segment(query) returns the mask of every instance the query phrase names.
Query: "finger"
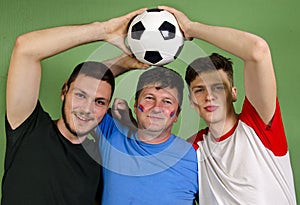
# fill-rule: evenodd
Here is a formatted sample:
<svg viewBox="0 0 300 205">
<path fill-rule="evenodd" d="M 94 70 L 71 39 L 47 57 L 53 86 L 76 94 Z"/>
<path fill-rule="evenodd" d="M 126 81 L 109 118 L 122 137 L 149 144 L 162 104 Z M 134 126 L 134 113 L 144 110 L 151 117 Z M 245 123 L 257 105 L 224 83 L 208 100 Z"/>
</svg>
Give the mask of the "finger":
<svg viewBox="0 0 300 205">
<path fill-rule="evenodd" d="M 166 10 L 172 13 L 174 13 L 175 9 L 167 6 L 158 6 L 157 8 L 164 10 Z"/>
<path fill-rule="evenodd" d="M 112 106 L 112 110 L 115 110 L 117 107 L 118 98 L 115 98 L 113 103 Z"/>
<path fill-rule="evenodd" d="M 132 55 L 131 51 L 129 49 L 125 44 L 125 40 L 124 36 L 120 37 L 119 37 L 111 41 L 112 45 L 113 44 L 122 50 L 125 54 L 130 55 Z"/>
<path fill-rule="evenodd" d="M 125 42 L 123 42 L 123 43 L 119 45 L 119 47 L 124 53 L 128 55 L 132 55 L 132 53 L 129 49 L 125 44 Z"/>
<path fill-rule="evenodd" d="M 128 105 L 126 100 L 118 98 L 115 98 L 114 103 L 113 102 L 114 109 L 123 109 L 123 110 L 128 108 Z"/>
<path fill-rule="evenodd" d="M 123 101 L 119 102 L 118 101 L 117 108 L 119 110 L 128 110 L 128 106 L 126 102 L 121 102 Z"/>
<path fill-rule="evenodd" d="M 146 8 L 143 8 L 139 9 L 135 11 L 131 12 L 126 15 L 126 18 L 130 20 L 137 15 L 141 14 L 142 13 L 148 9 Z"/>
<path fill-rule="evenodd" d="M 136 69 L 142 69 L 149 68 L 151 65 L 144 63 L 140 61 L 133 56 L 128 57 L 131 59 L 129 59 L 130 63 L 130 67 Z"/>
<path fill-rule="evenodd" d="M 137 61 L 135 68 L 142 69 L 146 69 L 150 67 L 151 67 L 151 65 L 144 63 L 143 63 L 139 61 Z"/>
</svg>

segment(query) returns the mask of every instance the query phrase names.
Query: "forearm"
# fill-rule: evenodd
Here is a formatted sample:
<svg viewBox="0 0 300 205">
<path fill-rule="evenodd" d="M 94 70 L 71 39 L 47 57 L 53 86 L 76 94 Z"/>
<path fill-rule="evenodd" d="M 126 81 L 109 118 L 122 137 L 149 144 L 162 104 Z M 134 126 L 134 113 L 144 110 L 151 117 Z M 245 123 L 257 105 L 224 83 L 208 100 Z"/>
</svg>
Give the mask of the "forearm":
<svg viewBox="0 0 300 205">
<path fill-rule="evenodd" d="M 103 40 L 105 37 L 105 29 L 103 25 L 104 23 L 95 22 L 90 24 L 83 25 L 65 26 L 58 27 L 35 31 L 22 35 L 18 38 L 16 42 L 15 49 L 20 55 L 24 55 L 27 57 L 33 58 L 38 61 L 59 53 L 74 47 L 84 44 L 96 41 Z"/>
<path fill-rule="evenodd" d="M 192 22 L 189 26 L 188 32 L 190 36 L 210 43 L 238 57 L 245 61 L 256 61 L 260 58 L 265 55 L 269 55 L 269 49 L 267 43 L 260 37 L 250 33 L 235 29 L 226 27 L 208 25 L 197 22 Z"/>
<path fill-rule="evenodd" d="M 138 61 L 135 57 L 127 55 L 128 54 L 124 54 L 122 55 L 121 55 L 112 59 L 107 60 L 102 62 L 103 63 L 108 67 L 109 67 L 115 77 L 120 75 L 128 71 L 138 69 L 145 69 L 149 67 L 151 67 L 150 66 L 144 63 Z"/>
</svg>

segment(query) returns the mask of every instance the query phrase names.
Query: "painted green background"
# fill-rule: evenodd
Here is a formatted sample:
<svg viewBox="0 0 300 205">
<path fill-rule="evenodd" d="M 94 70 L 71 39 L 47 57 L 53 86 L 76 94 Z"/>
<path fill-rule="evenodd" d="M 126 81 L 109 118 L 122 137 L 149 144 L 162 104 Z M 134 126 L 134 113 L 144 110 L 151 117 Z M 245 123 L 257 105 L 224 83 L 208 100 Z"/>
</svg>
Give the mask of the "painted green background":
<svg viewBox="0 0 300 205">
<path fill-rule="evenodd" d="M 5 149 L 4 115 L 5 111 L 5 89 L 7 72 L 10 56 L 16 37 L 21 34 L 30 31 L 59 25 L 80 24 L 96 21 L 103 21 L 126 13 L 142 7 L 152 8 L 158 5 L 169 5 L 181 10 L 193 20 L 215 25 L 222 25 L 249 31 L 261 36 L 267 40 L 271 48 L 278 85 L 278 95 L 281 105 L 282 113 L 290 151 L 297 195 L 299 200 L 300 194 L 300 164 L 298 159 L 299 155 L 300 133 L 299 124 L 300 108 L 299 84 L 300 70 L 298 65 L 300 40 L 299 42 L 300 30 L 299 22 L 300 16 L 299 10 L 300 0 L 289 0 L 285 1 L 279 0 L 253 0 L 249 1 L 231 0 L 218 0 L 212 1 L 190 0 L 181 1 L 175 0 L 84 0 L 54 0 L 50 1 L 38 0 L 26 0 L 22 1 L 12 0 L 0 0 L 0 117 L 0 177 L 3 173 L 3 164 Z M 43 61 L 43 75 L 41 87 L 40 98 L 44 106 L 54 118 L 58 118 L 60 111 L 60 101 L 59 96 L 61 86 L 75 65 L 84 60 L 93 58 L 102 59 L 108 53 L 115 53 L 115 49 L 99 42 L 76 48 L 59 55 Z M 243 98 L 242 61 L 216 48 L 198 40 L 194 40 L 192 45 L 203 49 L 206 54 L 217 51 L 233 59 L 235 66 L 235 82 L 239 90 L 238 101 L 235 106 L 239 112 Z M 184 138 L 197 129 L 198 122 L 190 109 L 187 100 L 184 105 L 186 114 L 182 115 L 182 119 L 173 130 Z M 126 92 L 134 89 L 135 85 L 130 86 L 127 82 L 140 72 L 133 73 L 118 79 L 118 83 L 123 89 L 126 84 L 126 91 L 120 89 L 115 95 L 126 96 L 132 101 L 132 95 L 128 96 Z M 171 65 L 179 72 L 184 73 L 181 64 L 175 62 Z M 200 121 L 200 127 L 205 126 Z M 104 52 L 107 48 L 109 52 Z"/>
</svg>

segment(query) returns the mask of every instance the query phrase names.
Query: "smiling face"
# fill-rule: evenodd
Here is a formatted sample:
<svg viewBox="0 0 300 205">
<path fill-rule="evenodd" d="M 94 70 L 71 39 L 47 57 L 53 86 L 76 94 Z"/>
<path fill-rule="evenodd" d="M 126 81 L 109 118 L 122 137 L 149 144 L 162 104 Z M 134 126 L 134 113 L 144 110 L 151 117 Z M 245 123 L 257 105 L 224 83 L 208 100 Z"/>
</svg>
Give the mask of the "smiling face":
<svg viewBox="0 0 300 205">
<path fill-rule="evenodd" d="M 197 76 L 190 84 L 190 98 L 192 107 L 196 109 L 198 113 L 205 121 L 209 125 L 217 123 L 223 123 L 231 116 L 236 115 L 233 106 L 233 102 L 236 101 L 236 88 L 231 86 L 226 73 L 222 70 L 216 70 L 214 71 L 204 72 Z"/>
<path fill-rule="evenodd" d="M 93 129 L 98 125 L 107 111 L 110 102 L 111 92 L 112 92 L 110 84 L 104 81 L 99 80 L 95 78 L 80 74 L 75 81 L 71 83 L 70 87 L 65 90 L 62 94 L 63 106 L 63 116 L 58 122 L 58 126 L 60 130 L 65 137 L 70 135 L 77 136 L 85 136 Z"/>
<path fill-rule="evenodd" d="M 159 88 L 155 86 L 148 86 L 143 88 L 135 104 L 134 109 L 137 119 L 139 131 L 140 130 L 145 133 L 146 132 L 153 136 L 163 136 L 168 137 L 170 136 L 173 123 L 177 121 L 178 115 L 178 108 L 179 110 L 178 101 L 178 93 L 177 89 L 173 88 Z"/>
</svg>

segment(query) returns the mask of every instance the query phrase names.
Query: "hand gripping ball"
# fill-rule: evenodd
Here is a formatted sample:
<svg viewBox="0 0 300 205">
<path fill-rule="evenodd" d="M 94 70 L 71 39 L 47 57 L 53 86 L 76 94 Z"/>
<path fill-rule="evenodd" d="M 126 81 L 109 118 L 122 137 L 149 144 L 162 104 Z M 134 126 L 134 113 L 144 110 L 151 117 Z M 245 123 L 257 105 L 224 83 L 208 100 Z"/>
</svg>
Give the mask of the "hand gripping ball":
<svg viewBox="0 0 300 205">
<path fill-rule="evenodd" d="M 156 9 L 150 9 L 135 17 L 134 17 L 129 26 L 127 38 L 128 45 L 130 49 L 133 54 L 139 61 L 152 65 L 164 65 L 174 61 L 179 54 L 183 46 L 184 42 L 184 38 L 175 17 L 169 12 L 164 10 Z"/>
</svg>

